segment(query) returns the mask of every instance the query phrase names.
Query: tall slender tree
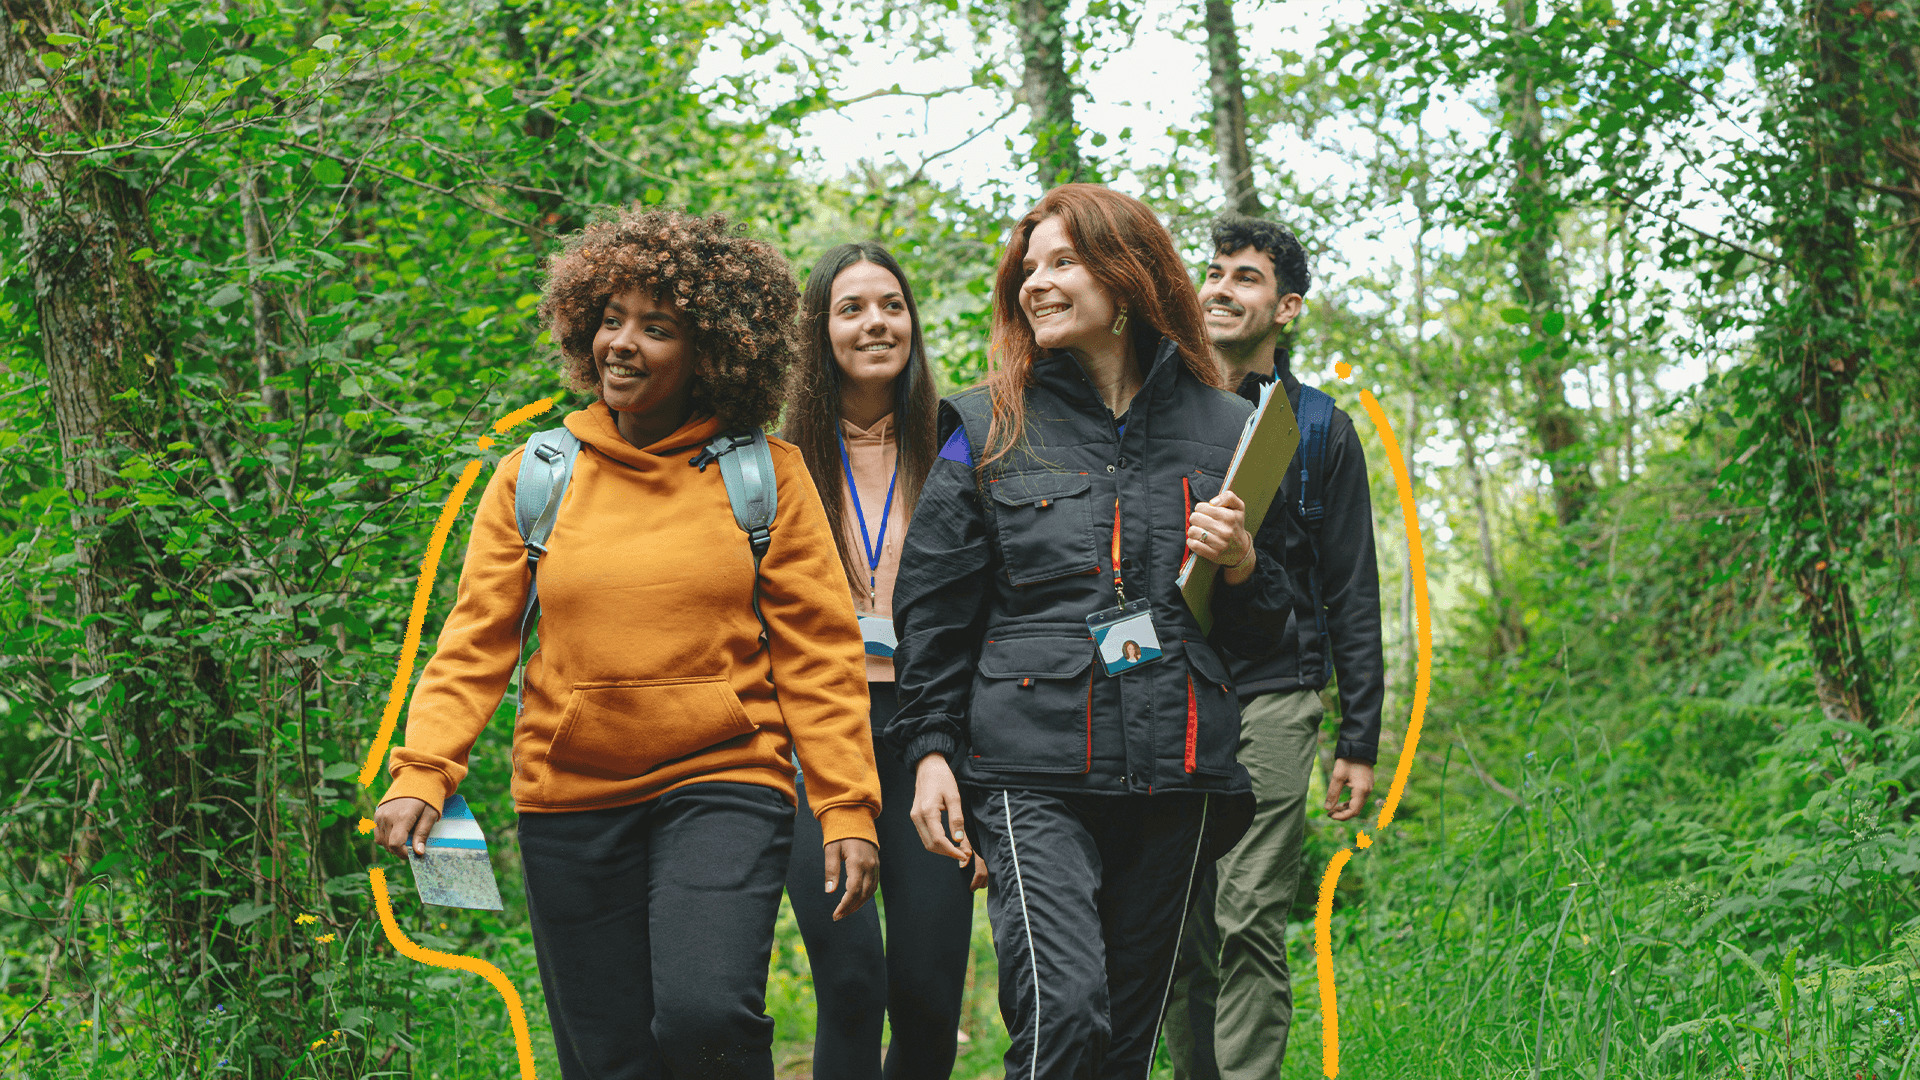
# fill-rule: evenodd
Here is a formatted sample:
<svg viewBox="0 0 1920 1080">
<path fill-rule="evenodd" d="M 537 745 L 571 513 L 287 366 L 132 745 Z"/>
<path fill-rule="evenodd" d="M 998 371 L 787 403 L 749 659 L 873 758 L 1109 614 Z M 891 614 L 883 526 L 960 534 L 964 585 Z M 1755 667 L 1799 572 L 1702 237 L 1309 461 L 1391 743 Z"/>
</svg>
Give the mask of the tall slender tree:
<svg viewBox="0 0 1920 1080">
<path fill-rule="evenodd" d="M 1553 274 L 1552 255 L 1560 210 L 1548 172 L 1543 117 L 1535 78 L 1534 0 L 1504 0 L 1503 11 L 1507 29 L 1506 69 L 1501 80 L 1513 169 L 1510 223 L 1518 304 L 1525 312 L 1532 339 L 1521 353 L 1522 375 L 1533 396 L 1530 425 L 1542 455 L 1550 469 L 1557 520 L 1564 526 L 1579 517 L 1594 486 L 1580 448 L 1583 437 L 1577 414 L 1568 405 L 1564 384 L 1568 348 L 1562 336 L 1565 326 L 1562 294 Z"/>
<path fill-rule="evenodd" d="M 1212 115 L 1218 179 L 1225 194 L 1227 208 L 1242 214 L 1258 217 L 1264 210 L 1254 182 L 1247 127 L 1245 96 L 1239 44 L 1231 0 L 1205 0 L 1203 21 L 1206 33 Z"/>
<path fill-rule="evenodd" d="M 1078 91 L 1069 72 L 1067 62 L 1066 0 L 1012 0 L 1011 21 L 1023 58 L 1022 98 L 1029 111 L 1028 132 L 1034 142 L 1032 157 L 1042 187 L 1094 179 L 1080 153 L 1073 101 Z"/>
<path fill-rule="evenodd" d="M 1865 112 L 1871 89 L 1864 85 L 1856 35 L 1867 25 L 1859 10 L 1832 0 L 1808 0 L 1802 25 L 1801 79 L 1788 101 L 1787 125 L 1796 159 L 1778 178 L 1774 194 L 1786 225 L 1784 246 L 1792 293 L 1767 350 L 1772 354 L 1773 416 L 1759 419 L 1780 435 L 1786 505 L 1776 519 L 1786 534 L 1778 545 L 1800 597 L 1811 649 L 1817 694 L 1827 716 L 1872 726 L 1879 721 L 1874 685 L 1850 588 L 1849 555 L 1861 523 L 1849 505 L 1839 468 L 1845 406 L 1863 369 L 1870 363 L 1869 313 L 1860 278 L 1865 255 L 1856 215 L 1867 200 L 1867 156 L 1886 128 Z"/>
</svg>

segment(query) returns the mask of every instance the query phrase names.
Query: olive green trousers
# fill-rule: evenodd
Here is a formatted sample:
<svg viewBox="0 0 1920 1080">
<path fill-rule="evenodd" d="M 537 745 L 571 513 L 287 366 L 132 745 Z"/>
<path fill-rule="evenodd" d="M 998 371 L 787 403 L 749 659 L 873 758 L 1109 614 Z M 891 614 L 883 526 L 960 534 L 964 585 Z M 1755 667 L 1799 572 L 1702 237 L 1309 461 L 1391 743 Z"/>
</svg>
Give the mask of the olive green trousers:
<svg viewBox="0 0 1920 1080">
<path fill-rule="evenodd" d="M 1293 1010 L 1285 934 L 1301 876 L 1306 798 L 1324 709 L 1317 691 L 1304 689 L 1255 697 L 1243 707 L 1238 757 L 1250 773 L 1257 804 L 1253 823 L 1234 849 L 1217 861 L 1198 887 L 1183 934 L 1163 1030 L 1177 1080 L 1278 1080 Z"/>
</svg>

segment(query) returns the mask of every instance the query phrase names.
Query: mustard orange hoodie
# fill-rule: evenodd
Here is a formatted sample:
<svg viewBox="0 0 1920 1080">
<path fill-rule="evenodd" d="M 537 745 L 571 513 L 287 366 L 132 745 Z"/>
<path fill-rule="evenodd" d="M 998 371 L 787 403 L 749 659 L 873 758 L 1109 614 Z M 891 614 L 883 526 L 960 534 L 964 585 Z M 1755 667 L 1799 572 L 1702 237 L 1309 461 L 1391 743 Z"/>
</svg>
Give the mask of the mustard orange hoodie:
<svg viewBox="0 0 1920 1080">
<path fill-rule="evenodd" d="M 880 792 L 871 744 L 863 651 L 855 614 L 823 509 L 797 448 L 770 439 L 777 478 L 778 514 L 760 570 L 760 600 L 772 644 L 762 648 L 751 601 L 755 575 L 748 539 L 735 521 L 718 466 L 697 470 L 688 461 L 721 430 L 716 418 L 696 418 L 652 447 L 635 448 L 618 433 L 611 410 L 597 402 L 564 422 L 583 443 L 539 572 L 539 645 L 526 666 L 524 704 L 513 732 L 513 796 L 522 812 L 578 811 L 634 804 L 687 784 L 706 781 L 756 782 L 795 797 L 790 753 L 797 752 L 825 840 L 873 839 Z M 513 515 L 521 448 L 503 457 L 479 502 L 453 609 L 411 700 L 404 745 L 393 749 L 386 800 L 411 795 L 439 808 L 466 775 L 470 749 L 508 689 L 528 582 L 525 552 Z"/>
</svg>

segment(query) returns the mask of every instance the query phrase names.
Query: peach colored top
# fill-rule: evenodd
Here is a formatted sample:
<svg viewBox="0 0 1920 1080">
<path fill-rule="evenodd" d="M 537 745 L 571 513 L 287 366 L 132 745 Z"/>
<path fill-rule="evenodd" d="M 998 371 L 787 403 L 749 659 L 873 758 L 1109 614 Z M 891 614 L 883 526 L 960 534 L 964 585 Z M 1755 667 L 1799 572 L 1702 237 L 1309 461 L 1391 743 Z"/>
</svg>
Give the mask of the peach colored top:
<svg viewBox="0 0 1920 1080">
<path fill-rule="evenodd" d="M 842 418 L 842 434 L 866 519 L 867 536 L 878 545 L 879 564 L 873 575 L 872 596 L 866 588 L 855 589 L 854 602 L 858 614 L 892 618 L 891 598 L 897 576 L 908 517 L 900 485 L 894 484 L 894 497 L 884 537 L 880 536 L 882 514 L 898 456 L 893 414 L 887 414 L 865 430 Z M 860 521 L 848 492 L 843 470 L 841 485 L 843 504 L 843 530 L 855 559 L 857 574 L 864 583 L 868 575 Z M 894 682 L 895 674 L 892 658 L 865 656 L 867 678 L 871 682 Z"/>
</svg>

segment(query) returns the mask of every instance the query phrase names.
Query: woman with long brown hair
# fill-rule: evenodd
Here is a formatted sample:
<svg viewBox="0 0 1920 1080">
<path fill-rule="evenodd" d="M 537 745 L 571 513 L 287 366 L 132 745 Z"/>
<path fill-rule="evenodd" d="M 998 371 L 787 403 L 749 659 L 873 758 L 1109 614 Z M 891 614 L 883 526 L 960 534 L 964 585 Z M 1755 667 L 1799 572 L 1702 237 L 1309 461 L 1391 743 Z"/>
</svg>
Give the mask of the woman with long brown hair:
<svg viewBox="0 0 1920 1080">
<path fill-rule="evenodd" d="M 891 720 L 895 706 L 891 596 L 904 535 L 936 452 L 936 396 L 912 289 L 896 260 L 878 243 L 841 243 L 823 255 L 810 274 L 801 302 L 800 359 L 794 370 L 785 436 L 799 447 L 823 499 L 865 638 L 872 725 L 877 734 Z M 924 850 L 909 815 L 914 776 L 897 758 L 881 752 L 877 755 L 884 807 L 875 825 L 887 856 L 880 871 L 887 927 L 884 954 L 878 916 L 871 905 L 836 922 L 836 895 L 821 893 L 822 861 L 810 834 L 804 780 L 788 889 L 813 973 L 818 1013 L 813 1064 L 816 1077 L 880 1078 L 883 1022 L 892 1024 L 883 1076 L 897 1080 L 947 1077 L 953 1064 L 971 929 L 970 869 Z"/>
<path fill-rule="evenodd" d="M 1141 202 L 1094 184 L 1054 188 L 1014 227 L 996 276 L 987 385 L 950 398 L 941 409 L 941 450 L 923 489 L 894 593 L 900 707 L 885 739 L 917 771 L 913 817 L 924 846 L 956 861 L 985 856 L 1004 1022 L 1013 1040 L 1005 1062 L 1008 1077 L 1146 1077 L 1196 870 L 1236 840 L 1253 808 L 1247 772 L 1235 760 L 1240 715 L 1218 648 L 1244 652 L 1280 629 L 1290 593 L 1284 570 L 1257 558 L 1240 499 L 1220 487 L 1251 406 L 1221 388 L 1192 286 L 1167 231 Z M 1218 563 L 1212 634 L 1203 632 L 1175 582 L 1187 554 Z"/>
</svg>

